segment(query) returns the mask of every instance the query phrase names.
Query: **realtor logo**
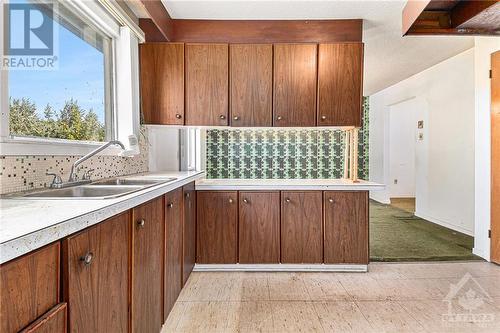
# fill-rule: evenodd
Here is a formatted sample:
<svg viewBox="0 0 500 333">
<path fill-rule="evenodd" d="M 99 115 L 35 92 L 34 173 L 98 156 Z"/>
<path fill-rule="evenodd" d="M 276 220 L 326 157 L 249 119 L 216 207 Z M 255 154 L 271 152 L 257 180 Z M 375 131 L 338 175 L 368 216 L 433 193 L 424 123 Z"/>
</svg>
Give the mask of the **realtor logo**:
<svg viewBox="0 0 500 333">
<path fill-rule="evenodd" d="M 11 70 L 23 69 L 36 70 L 51 70 L 56 68 L 57 61 L 56 44 L 57 30 L 55 26 L 55 4 L 51 2 L 21 3 L 10 2 L 3 5 L 3 24 L 4 38 L 2 65 L 2 69 Z"/>
<path fill-rule="evenodd" d="M 463 323 L 476 323 L 486 325 L 494 321 L 494 313 L 488 313 L 485 310 L 487 302 L 492 302 L 492 299 L 489 295 L 475 279 L 467 272 L 458 283 L 450 285 L 450 290 L 446 297 L 442 300 L 448 305 L 448 312 L 442 315 L 442 320 L 448 324 L 454 324 L 459 325 Z"/>
</svg>

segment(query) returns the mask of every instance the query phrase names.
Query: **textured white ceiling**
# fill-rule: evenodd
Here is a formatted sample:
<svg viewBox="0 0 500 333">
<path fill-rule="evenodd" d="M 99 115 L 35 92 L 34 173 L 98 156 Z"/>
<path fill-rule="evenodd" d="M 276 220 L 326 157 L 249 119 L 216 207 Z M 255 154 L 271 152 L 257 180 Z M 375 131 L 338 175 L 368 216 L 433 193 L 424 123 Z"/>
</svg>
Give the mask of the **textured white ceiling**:
<svg viewBox="0 0 500 333">
<path fill-rule="evenodd" d="M 394 84 L 474 46 L 473 37 L 451 37 L 447 36 L 431 37 L 401 37 L 401 22 L 402 10 L 406 2 L 397 0 L 389 1 L 366 0 L 360 1 L 297 1 L 293 0 L 283 1 L 246 1 L 242 0 L 220 1 L 162 0 L 172 18 L 181 19 L 327 19 L 358 18 L 364 20 L 363 31 L 363 40 L 365 44 L 364 95 L 370 95 Z"/>
</svg>

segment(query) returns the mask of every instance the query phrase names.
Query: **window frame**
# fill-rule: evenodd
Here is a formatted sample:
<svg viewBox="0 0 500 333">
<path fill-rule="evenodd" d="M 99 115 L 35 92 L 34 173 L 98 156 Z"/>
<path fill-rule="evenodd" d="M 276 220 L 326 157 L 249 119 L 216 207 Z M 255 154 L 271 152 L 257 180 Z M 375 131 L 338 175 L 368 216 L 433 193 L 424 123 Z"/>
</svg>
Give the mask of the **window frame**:
<svg viewBox="0 0 500 333">
<path fill-rule="evenodd" d="M 109 63 L 104 74 L 109 76 L 109 86 L 105 85 L 106 93 L 106 107 L 111 113 L 106 112 L 106 121 L 110 120 L 110 126 L 106 125 L 106 139 L 113 140 L 119 139 L 127 146 L 129 135 L 133 134 L 139 137 L 139 126 L 140 108 L 139 103 L 138 68 L 139 64 L 138 53 L 138 44 L 144 41 L 144 34 L 133 20 L 116 4 L 103 0 L 94 0 L 90 1 L 64 1 L 64 4 L 71 12 L 89 22 L 103 34 L 111 39 Z M 83 155 L 100 146 L 104 142 L 68 140 L 63 139 L 11 136 L 9 132 L 9 108 L 8 71 L 0 70 L 0 107 L 1 111 L 0 120 L 0 155 Z M 110 155 L 115 155 L 122 150 L 115 147 L 111 147 L 103 153 Z M 0 33 L 0 49 L 3 55 L 3 33 Z M 0 17 L 3 17 L 3 6 L 0 6 Z"/>
</svg>

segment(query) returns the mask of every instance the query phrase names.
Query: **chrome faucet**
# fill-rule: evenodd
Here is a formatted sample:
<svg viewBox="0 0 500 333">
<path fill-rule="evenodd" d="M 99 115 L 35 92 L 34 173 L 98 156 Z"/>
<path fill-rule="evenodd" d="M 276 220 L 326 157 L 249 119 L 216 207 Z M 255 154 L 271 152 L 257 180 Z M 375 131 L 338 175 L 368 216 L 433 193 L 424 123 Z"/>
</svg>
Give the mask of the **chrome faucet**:
<svg viewBox="0 0 500 333">
<path fill-rule="evenodd" d="M 75 161 L 72 166 L 68 181 L 69 183 L 76 182 L 77 180 L 75 176 L 75 171 L 80 164 L 91 157 L 102 151 L 108 147 L 112 145 L 118 145 L 123 149 L 125 150 L 125 147 L 121 141 L 116 140 L 112 140 L 99 147 L 93 151 L 92 151 Z"/>
</svg>

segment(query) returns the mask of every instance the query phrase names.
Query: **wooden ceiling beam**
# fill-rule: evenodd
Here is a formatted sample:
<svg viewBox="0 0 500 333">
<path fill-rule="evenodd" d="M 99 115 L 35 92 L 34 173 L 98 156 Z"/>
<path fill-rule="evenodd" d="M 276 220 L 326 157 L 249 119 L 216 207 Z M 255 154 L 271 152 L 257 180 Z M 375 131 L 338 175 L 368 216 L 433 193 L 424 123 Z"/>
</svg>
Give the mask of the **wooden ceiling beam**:
<svg viewBox="0 0 500 333">
<path fill-rule="evenodd" d="M 481 1 L 460 1 L 456 6 L 452 8 L 450 12 L 451 26 L 455 28 L 460 28 L 460 26 L 473 18 L 491 6 L 495 5 L 499 0 L 494 0 L 490 1 L 486 0 Z"/>
<path fill-rule="evenodd" d="M 173 41 L 174 35 L 174 20 L 170 16 L 167 10 L 160 0 L 140 0 L 145 9 L 149 15 L 152 21 L 156 26 L 158 31 L 163 35 L 164 39 L 163 41 Z M 156 33 L 154 39 L 158 39 Z M 144 24 L 149 25 L 149 23 L 142 22 Z M 146 35 L 146 41 L 148 38 Z"/>
</svg>

